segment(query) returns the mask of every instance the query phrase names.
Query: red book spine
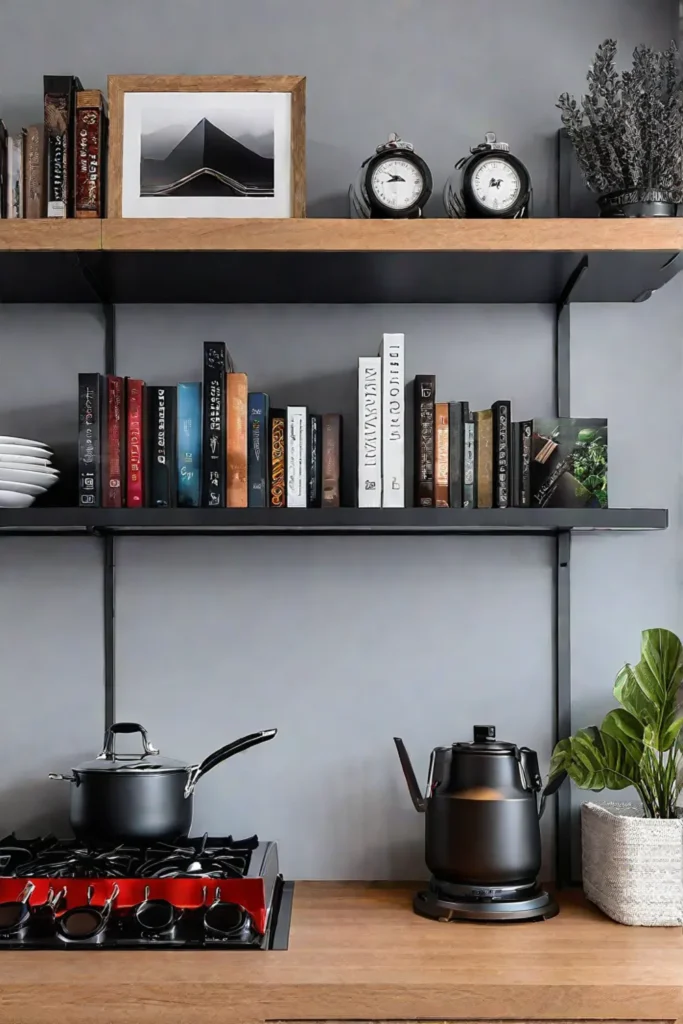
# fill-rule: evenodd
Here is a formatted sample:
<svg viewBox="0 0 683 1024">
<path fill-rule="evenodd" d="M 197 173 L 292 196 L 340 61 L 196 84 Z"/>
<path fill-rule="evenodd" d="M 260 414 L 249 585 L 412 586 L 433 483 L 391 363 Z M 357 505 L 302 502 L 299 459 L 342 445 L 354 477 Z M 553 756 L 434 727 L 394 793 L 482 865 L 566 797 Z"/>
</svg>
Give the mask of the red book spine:
<svg viewBox="0 0 683 1024">
<path fill-rule="evenodd" d="M 123 378 L 114 376 L 107 376 L 106 433 L 107 442 L 106 453 L 106 475 L 105 486 L 103 490 L 103 507 L 112 508 L 119 508 L 123 506 L 122 493 L 122 446 L 121 425 L 123 402 Z"/>
<path fill-rule="evenodd" d="M 144 482 L 143 478 L 144 468 L 143 462 L 144 442 L 143 433 L 144 381 L 127 378 L 127 474 L 126 501 L 127 507 L 144 507 Z"/>
</svg>

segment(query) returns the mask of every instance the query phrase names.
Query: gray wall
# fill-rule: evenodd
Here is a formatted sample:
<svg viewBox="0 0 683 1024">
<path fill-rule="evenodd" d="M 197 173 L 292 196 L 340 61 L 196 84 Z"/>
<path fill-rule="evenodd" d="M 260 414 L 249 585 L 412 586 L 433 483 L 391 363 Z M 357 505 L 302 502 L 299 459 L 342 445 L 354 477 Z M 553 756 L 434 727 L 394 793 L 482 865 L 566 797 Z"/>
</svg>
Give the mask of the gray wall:
<svg viewBox="0 0 683 1024">
<path fill-rule="evenodd" d="M 544 538 L 386 538 L 129 538 L 117 542 L 117 713 L 147 723 L 156 742 L 168 753 L 195 759 L 242 732 L 275 724 L 282 730 L 275 742 L 219 769 L 198 788 L 196 827 L 279 838 L 285 872 L 296 878 L 414 877 L 421 874 L 421 823 L 409 805 L 390 739 L 403 734 L 423 776 L 431 746 L 467 736 L 474 721 L 496 722 L 501 736 L 537 747 L 546 765 L 552 736 L 552 543 Z M 431 162 L 437 188 L 466 148 L 493 127 L 528 161 L 535 178 L 538 212 L 553 212 L 554 97 L 565 87 L 579 90 L 595 45 L 615 33 L 628 50 L 640 40 L 663 45 L 676 29 L 676 4 L 662 0 L 522 0 L 426 4 L 411 0 L 329 3 L 312 0 L 184 3 L 5 0 L 0 10 L 0 94 L 9 128 L 40 118 L 41 71 L 77 71 L 87 86 L 105 88 L 105 72 L 305 73 L 308 77 L 309 209 L 312 216 L 344 214 L 343 194 L 358 164 L 390 129 L 403 132 Z M 118 309 L 119 370 L 155 382 L 198 378 L 202 339 L 225 337 L 238 365 L 279 404 L 300 401 L 353 416 L 355 358 L 375 350 L 382 331 L 406 331 L 409 373 L 436 372 L 441 398 L 467 397 L 478 408 L 510 395 L 518 417 L 552 413 L 553 310 L 545 307 L 148 307 Z M 610 416 L 611 498 L 614 504 L 670 507 L 673 527 L 664 535 L 579 537 L 573 545 L 574 724 L 587 724 L 609 706 L 611 681 L 623 660 L 636 657 L 639 629 L 655 624 L 678 628 L 680 587 L 679 518 L 683 379 L 678 331 L 682 286 L 676 283 L 642 307 L 584 307 L 574 310 L 573 413 Z M 3 641 L 0 830 L 65 829 L 65 792 L 43 778 L 97 748 L 102 728 L 101 550 L 94 540 L 6 538 L 0 546 L 0 618 Z M 102 327 L 95 308 L 0 308 L 0 431 L 51 440 L 65 460 L 74 433 L 76 372 L 102 368 Z M 545 823 L 547 874 L 552 863 L 551 816 Z"/>
</svg>

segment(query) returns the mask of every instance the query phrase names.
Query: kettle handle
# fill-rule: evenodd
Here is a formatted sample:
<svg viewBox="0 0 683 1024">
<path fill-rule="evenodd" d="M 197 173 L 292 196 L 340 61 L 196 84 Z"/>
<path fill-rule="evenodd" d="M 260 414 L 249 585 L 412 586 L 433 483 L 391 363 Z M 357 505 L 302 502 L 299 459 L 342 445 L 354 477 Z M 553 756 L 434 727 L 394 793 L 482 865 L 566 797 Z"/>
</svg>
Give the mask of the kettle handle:
<svg viewBox="0 0 683 1024">
<path fill-rule="evenodd" d="M 394 741 L 412 801 L 416 811 L 422 813 L 426 811 L 426 800 L 422 797 L 412 764 L 404 743 L 401 738 L 394 737 Z M 431 775 L 431 763 L 430 765 L 430 777 Z"/>
</svg>

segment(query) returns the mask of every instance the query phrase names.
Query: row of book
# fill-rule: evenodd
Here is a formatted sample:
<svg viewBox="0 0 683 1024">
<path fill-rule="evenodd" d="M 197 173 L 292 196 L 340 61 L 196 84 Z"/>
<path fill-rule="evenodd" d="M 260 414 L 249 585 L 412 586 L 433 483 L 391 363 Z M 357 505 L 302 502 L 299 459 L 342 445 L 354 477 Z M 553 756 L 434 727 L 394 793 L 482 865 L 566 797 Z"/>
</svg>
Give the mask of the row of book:
<svg viewBox="0 0 683 1024">
<path fill-rule="evenodd" d="M 607 421 L 603 419 L 546 418 L 513 422 L 510 401 L 496 401 L 491 408 L 473 412 L 468 402 L 436 402 L 436 376 L 419 374 L 413 380 L 413 500 L 415 507 L 490 508 L 527 507 L 607 507 Z M 407 504 L 405 468 L 407 410 L 405 400 L 405 339 L 403 334 L 384 334 L 379 357 L 361 357 L 358 369 L 358 507 L 403 507 Z"/>
<path fill-rule="evenodd" d="M 44 121 L 10 135 L 0 119 L 0 218 L 101 218 L 104 214 L 104 189 L 106 154 L 107 119 L 103 94 L 96 90 L 84 90 L 79 79 L 74 76 L 44 76 Z"/>
<path fill-rule="evenodd" d="M 338 414 L 311 415 L 305 407 L 271 408 L 268 394 L 248 391 L 247 375 L 236 372 L 224 342 L 204 343 L 204 382 L 189 382 L 171 386 L 147 386 L 143 380 L 87 373 L 79 375 L 79 506 L 88 507 L 332 507 L 341 505 L 342 417 Z"/>
</svg>

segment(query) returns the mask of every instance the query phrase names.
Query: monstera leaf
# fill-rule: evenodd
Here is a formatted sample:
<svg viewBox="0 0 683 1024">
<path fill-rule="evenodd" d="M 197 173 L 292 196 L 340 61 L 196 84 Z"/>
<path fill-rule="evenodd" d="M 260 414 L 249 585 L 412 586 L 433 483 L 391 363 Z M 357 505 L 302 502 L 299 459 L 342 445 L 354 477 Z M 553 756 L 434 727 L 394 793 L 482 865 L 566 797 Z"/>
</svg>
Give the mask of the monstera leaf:
<svg viewBox="0 0 683 1024">
<path fill-rule="evenodd" d="M 655 629 L 643 632 L 641 640 L 641 659 L 636 666 L 627 665 L 619 672 L 614 687 L 614 695 L 622 706 L 608 713 L 599 728 L 595 726 L 583 729 L 556 745 L 551 762 L 548 791 L 555 792 L 566 774 L 581 788 L 597 791 L 604 789 L 618 790 L 633 786 L 641 798 L 646 816 L 671 819 L 677 815 L 677 798 L 683 787 L 683 717 L 679 717 L 679 691 L 683 683 L 683 646 L 677 636 L 667 630 Z"/>
<path fill-rule="evenodd" d="M 628 747 L 613 735 L 593 726 L 578 731 L 575 735 L 560 742 L 555 748 L 551 762 L 549 786 L 558 775 L 565 772 L 580 788 L 600 791 L 606 788 L 616 790 L 639 784 L 639 758 L 633 756 Z M 614 725 L 614 733 L 618 731 Z"/>
<path fill-rule="evenodd" d="M 678 716 L 678 693 L 683 681 L 683 647 L 679 638 L 668 630 L 656 629 L 642 632 L 641 659 L 636 666 L 625 665 L 618 676 L 614 688 L 614 695 L 630 715 L 637 719 L 643 728 L 643 740 L 645 745 L 658 752 L 666 752 L 673 747 L 683 725 L 683 719 Z"/>
</svg>

